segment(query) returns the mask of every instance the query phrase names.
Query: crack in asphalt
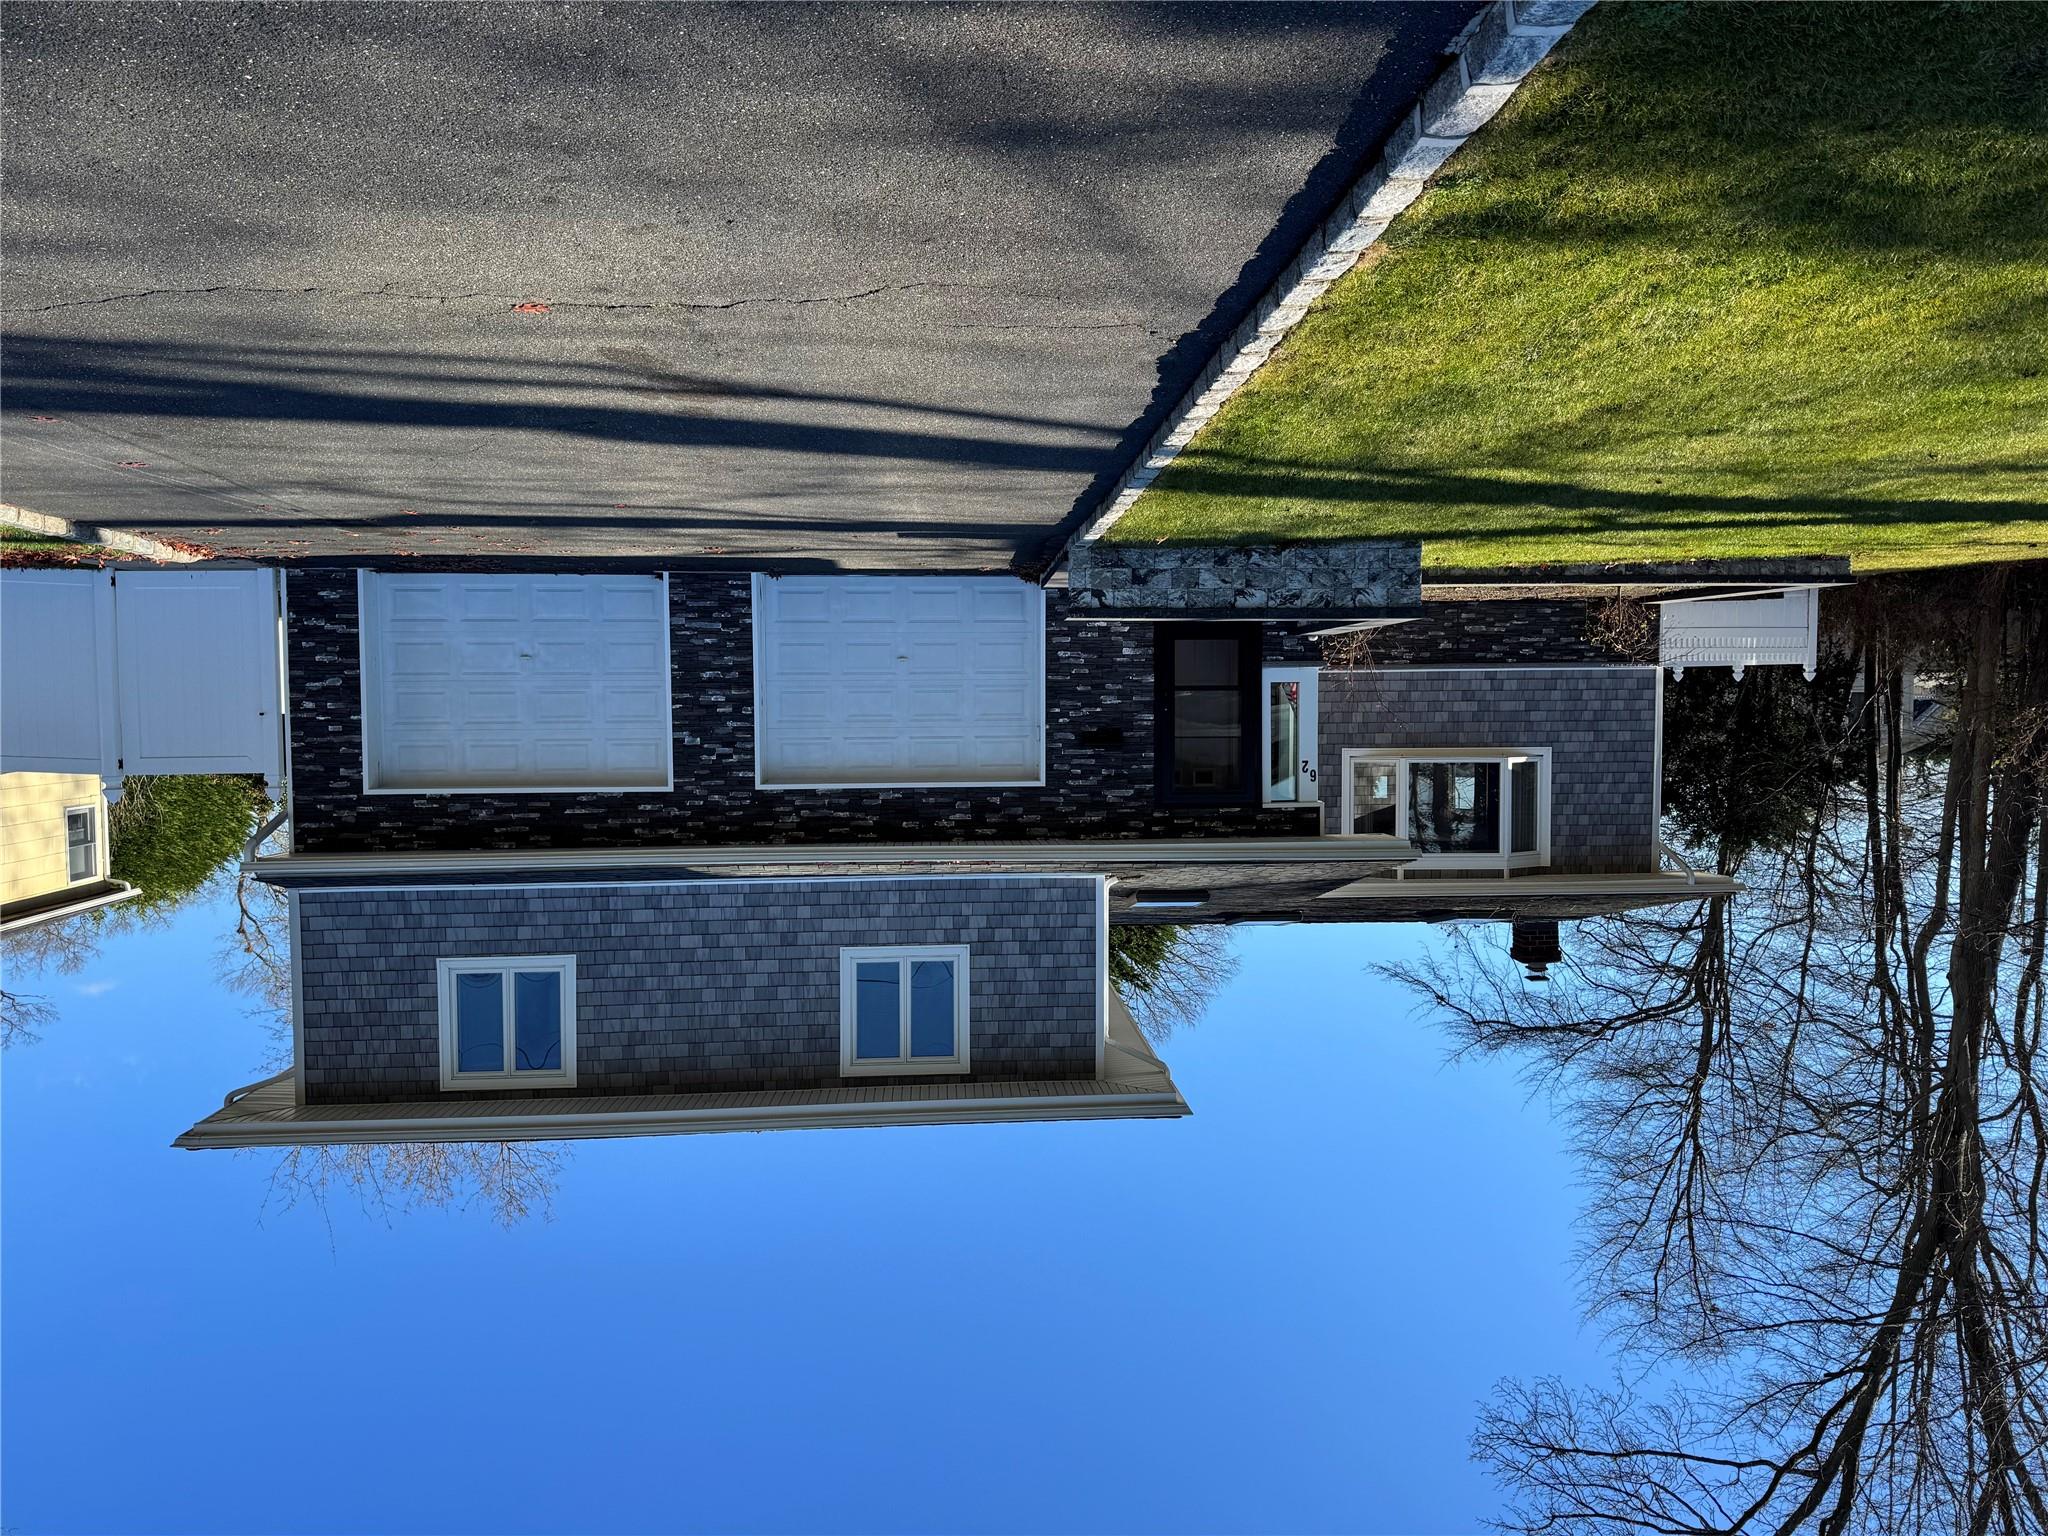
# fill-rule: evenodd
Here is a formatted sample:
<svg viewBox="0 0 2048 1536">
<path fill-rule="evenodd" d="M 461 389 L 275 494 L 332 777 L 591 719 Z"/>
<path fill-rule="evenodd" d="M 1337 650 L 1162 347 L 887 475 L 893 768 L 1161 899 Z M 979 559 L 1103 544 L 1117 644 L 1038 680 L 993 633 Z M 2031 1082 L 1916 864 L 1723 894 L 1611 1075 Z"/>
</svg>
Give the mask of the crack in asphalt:
<svg viewBox="0 0 2048 1536">
<path fill-rule="evenodd" d="M 922 279 L 911 283 L 881 285 L 848 293 L 815 295 L 756 295 L 721 301 L 676 300 L 649 301 L 550 300 L 529 294 L 511 294 L 486 291 L 452 294 L 396 293 L 390 286 L 368 291 L 335 290 L 321 287 L 291 288 L 227 285 L 130 291 L 36 306 L 0 307 L 0 316 L 41 314 L 64 310 L 158 299 L 226 294 L 286 297 L 322 296 L 354 300 L 390 300 L 444 304 L 480 301 L 546 304 L 549 310 L 587 309 L 619 311 L 651 311 L 669 309 L 696 311 L 726 311 L 751 306 L 799 306 L 852 303 L 886 294 L 932 289 L 956 289 L 1009 292 L 1011 297 L 1059 302 L 1061 295 L 1002 289 L 1000 285 Z M 947 328 L 1069 328 L 1066 322 L 1026 322 L 974 324 L 963 321 Z M 1074 329 L 1143 328 L 1140 322 L 1074 323 Z"/>
</svg>

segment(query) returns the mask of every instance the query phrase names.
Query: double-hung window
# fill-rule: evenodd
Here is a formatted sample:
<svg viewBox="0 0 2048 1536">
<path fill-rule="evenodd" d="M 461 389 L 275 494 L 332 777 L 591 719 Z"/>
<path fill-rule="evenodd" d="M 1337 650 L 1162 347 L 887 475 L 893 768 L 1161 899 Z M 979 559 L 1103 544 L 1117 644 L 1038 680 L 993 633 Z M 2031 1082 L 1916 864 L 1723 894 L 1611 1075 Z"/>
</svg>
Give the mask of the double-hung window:
<svg viewBox="0 0 2048 1536">
<path fill-rule="evenodd" d="M 1407 839 L 1419 852 L 1415 868 L 1521 868 L 1545 866 L 1549 858 L 1550 752 L 1546 747 L 1514 750 L 1355 750 L 1344 752 L 1343 831 L 1351 835 L 1387 835 Z"/>
<path fill-rule="evenodd" d="M 841 950 L 841 1069 L 843 1074 L 955 1073 L 968 1071 L 968 946 L 850 947 Z"/>
<path fill-rule="evenodd" d="M 443 1089 L 568 1087 L 575 1084 L 575 962 L 572 956 L 445 959 L 438 962 L 440 1034 L 440 1081 Z"/>
<path fill-rule="evenodd" d="M 99 871 L 97 843 L 97 818 L 93 806 L 67 808 L 65 815 L 67 880 L 74 884 L 96 878 Z"/>
</svg>

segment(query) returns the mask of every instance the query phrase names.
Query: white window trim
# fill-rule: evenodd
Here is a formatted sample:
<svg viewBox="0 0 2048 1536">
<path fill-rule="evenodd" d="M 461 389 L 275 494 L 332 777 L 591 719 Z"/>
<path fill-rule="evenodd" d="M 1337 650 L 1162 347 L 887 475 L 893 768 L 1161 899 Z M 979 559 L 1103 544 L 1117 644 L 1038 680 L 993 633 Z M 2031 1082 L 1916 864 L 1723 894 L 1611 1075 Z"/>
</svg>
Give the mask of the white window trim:
<svg viewBox="0 0 2048 1536">
<path fill-rule="evenodd" d="M 1549 867 L 1551 850 L 1552 749 L 1548 747 L 1505 748 L 1476 747 L 1468 748 L 1378 748 L 1346 749 L 1341 755 L 1341 806 L 1340 835 L 1361 836 L 1353 832 L 1355 764 L 1362 760 L 1395 764 L 1397 776 L 1395 836 L 1409 839 L 1407 769 L 1411 763 L 1464 762 L 1499 762 L 1504 769 L 1500 811 L 1502 852 L 1457 854 L 1425 853 L 1403 868 L 1416 870 L 1491 869 L 1506 870 Z M 1519 759 L 1538 764 L 1537 847 L 1533 853 L 1510 853 L 1512 802 L 1505 780 L 1505 766 Z"/>
<path fill-rule="evenodd" d="M 64 807 L 64 855 L 68 887 L 91 883 L 105 878 L 106 861 L 105 830 L 97 805 L 82 804 Z M 70 860 L 71 846 L 69 836 L 70 818 L 75 814 L 84 814 L 92 833 L 92 869 L 87 875 L 75 877 L 70 874 Z"/>
<path fill-rule="evenodd" d="M 920 1074 L 959 1074 L 969 1071 L 970 1022 L 969 1013 L 969 945 L 848 947 L 840 949 L 840 1019 L 841 1075 L 862 1076 Z M 908 1058 L 910 999 L 907 963 L 918 960 L 947 960 L 954 966 L 956 1054 L 945 1058 Z M 899 1045 L 904 1055 L 892 1060 L 857 1059 L 856 1009 L 857 1005 L 856 968 L 861 962 L 898 961 L 903 979 L 899 991 Z"/>
<path fill-rule="evenodd" d="M 574 955 L 548 956 L 487 956 L 442 958 L 437 961 L 440 1087 L 444 1090 L 574 1087 L 576 1083 L 576 964 Z M 510 973 L 552 971 L 560 973 L 562 1061 L 560 1069 L 552 1072 L 506 1070 L 494 1073 L 465 1073 L 456 1071 L 455 976 L 493 970 L 509 977 L 502 993 L 507 1047 L 505 1061 L 512 1061 L 511 1043 L 515 1020 Z"/>
<path fill-rule="evenodd" d="M 1262 781 L 1261 800 L 1268 804 L 1320 804 L 1318 721 L 1319 698 L 1318 685 L 1320 668 L 1312 666 L 1297 667 L 1263 666 L 1258 704 L 1261 736 L 1259 767 Z M 1299 689 L 1300 742 L 1297 772 L 1295 797 L 1291 802 L 1271 799 L 1270 766 L 1273 746 L 1271 693 L 1274 684 L 1295 682 Z"/>
</svg>

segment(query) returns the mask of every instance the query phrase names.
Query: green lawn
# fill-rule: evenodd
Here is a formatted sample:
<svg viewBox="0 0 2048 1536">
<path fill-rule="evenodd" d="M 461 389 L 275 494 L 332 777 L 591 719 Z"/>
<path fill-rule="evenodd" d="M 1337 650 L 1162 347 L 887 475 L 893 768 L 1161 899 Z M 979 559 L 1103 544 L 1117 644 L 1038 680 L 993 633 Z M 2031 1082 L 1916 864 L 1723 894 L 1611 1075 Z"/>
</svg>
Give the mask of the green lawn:
<svg viewBox="0 0 2048 1536">
<path fill-rule="evenodd" d="M 0 564 L 92 564 L 104 559 L 117 558 L 116 552 L 94 545 L 61 539 L 0 523 Z"/>
<path fill-rule="evenodd" d="M 1392 229 L 1384 246 L 1338 283 L 1109 536 L 1122 541 L 1232 541 L 1373 536 L 1420 536 L 1431 567 L 1847 552 L 1864 569 L 2048 554 L 2048 5 L 1599 5 Z"/>
</svg>

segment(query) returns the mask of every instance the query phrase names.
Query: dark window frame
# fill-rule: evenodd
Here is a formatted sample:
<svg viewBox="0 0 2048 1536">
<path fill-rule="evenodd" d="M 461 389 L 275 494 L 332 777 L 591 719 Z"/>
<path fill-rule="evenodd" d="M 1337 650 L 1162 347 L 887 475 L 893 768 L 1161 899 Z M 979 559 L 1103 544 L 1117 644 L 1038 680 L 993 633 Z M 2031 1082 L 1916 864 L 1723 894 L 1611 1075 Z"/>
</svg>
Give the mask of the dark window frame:
<svg viewBox="0 0 2048 1536">
<path fill-rule="evenodd" d="M 1155 669 L 1155 794 L 1159 804 L 1178 806 L 1256 805 L 1262 801 L 1261 724 L 1262 627 L 1255 623 L 1160 623 L 1153 625 Z M 1229 639 L 1238 646 L 1239 737 L 1240 787 L 1236 792 L 1218 794 L 1176 789 L 1174 782 L 1174 665 L 1175 639 Z"/>
</svg>

